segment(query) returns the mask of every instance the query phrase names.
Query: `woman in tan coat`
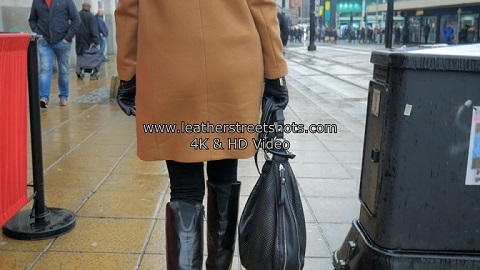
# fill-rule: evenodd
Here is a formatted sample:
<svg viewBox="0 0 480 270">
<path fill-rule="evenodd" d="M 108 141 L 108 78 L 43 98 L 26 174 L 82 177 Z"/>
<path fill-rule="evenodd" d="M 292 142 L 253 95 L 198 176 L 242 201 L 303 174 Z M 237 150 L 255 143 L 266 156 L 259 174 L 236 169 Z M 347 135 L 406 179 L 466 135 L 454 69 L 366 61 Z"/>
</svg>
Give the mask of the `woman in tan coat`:
<svg viewBox="0 0 480 270">
<path fill-rule="evenodd" d="M 258 123 L 263 89 L 274 92 L 287 92 L 283 76 L 287 75 L 287 66 L 282 54 L 282 49 L 275 0 L 189 0 L 161 1 L 119 0 L 115 13 L 118 51 L 117 59 L 118 73 L 121 81 L 117 99 L 120 106 L 127 115 L 136 115 L 138 157 L 145 161 L 166 160 L 171 184 L 171 199 L 166 208 L 167 269 L 201 269 L 203 257 L 203 208 L 202 203 L 205 191 L 205 184 L 203 166 L 207 163 L 208 188 L 207 219 L 208 248 L 207 269 L 230 269 L 234 249 L 240 184 L 237 179 L 237 159 L 251 157 L 255 151 L 253 140 L 257 135 L 253 125 Z"/>
</svg>

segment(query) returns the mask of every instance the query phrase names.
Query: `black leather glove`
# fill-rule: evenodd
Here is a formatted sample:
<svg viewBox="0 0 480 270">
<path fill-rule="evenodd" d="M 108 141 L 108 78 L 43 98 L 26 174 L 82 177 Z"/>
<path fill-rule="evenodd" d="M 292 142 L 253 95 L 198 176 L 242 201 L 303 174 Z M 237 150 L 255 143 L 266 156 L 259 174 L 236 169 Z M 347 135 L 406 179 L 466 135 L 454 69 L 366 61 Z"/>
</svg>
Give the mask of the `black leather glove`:
<svg viewBox="0 0 480 270">
<path fill-rule="evenodd" d="M 280 109 L 285 109 L 288 103 L 288 90 L 286 85 L 286 81 L 284 77 L 276 79 L 270 80 L 272 79 L 265 79 L 265 85 L 264 96 L 265 98 L 272 97 L 274 98 L 276 103 L 276 107 Z"/>
<path fill-rule="evenodd" d="M 135 103 L 136 89 L 136 80 L 135 76 L 129 81 L 125 81 L 121 80 L 120 83 L 118 90 L 117 97 L 117 102 L 120 107 L 125 114 L 129 116 L 131 115 L 136 116 L 136 107 Z"/>
</svg>

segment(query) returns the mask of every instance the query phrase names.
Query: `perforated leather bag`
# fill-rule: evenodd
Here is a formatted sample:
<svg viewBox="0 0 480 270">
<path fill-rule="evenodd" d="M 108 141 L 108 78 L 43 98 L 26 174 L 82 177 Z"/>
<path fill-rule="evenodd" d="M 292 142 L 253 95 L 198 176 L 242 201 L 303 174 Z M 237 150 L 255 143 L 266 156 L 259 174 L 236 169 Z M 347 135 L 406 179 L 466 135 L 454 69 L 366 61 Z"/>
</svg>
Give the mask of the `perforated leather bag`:
<svg viewBox="0 0 480 270">
<path fill-rule="evenodd" d="M 306 243 L 306 234 L 304 214 L 296 179 L 288 160 L 296 156 L 286 150 L 270 151 L 265 149 L 263 150 L 270 153 L 271 159 L 267 155 L 259 178 L 248 199 L 243 211 L 239 224 L 239 253 L 242 265 L 248 270 L 254 270 L 303 269 Z M 278 111 L 270 111 L 272 104 L 264 104 L 264 112 L 271 112 L 271 114 L 262 118 L 262 123 L 269 123 L 276 121 L 283 125 L 283 113 Z M 260 136 L 268 137 L 267 133 Z M 276 138 L 283 137 L 276 134 Z"/>
</svg>

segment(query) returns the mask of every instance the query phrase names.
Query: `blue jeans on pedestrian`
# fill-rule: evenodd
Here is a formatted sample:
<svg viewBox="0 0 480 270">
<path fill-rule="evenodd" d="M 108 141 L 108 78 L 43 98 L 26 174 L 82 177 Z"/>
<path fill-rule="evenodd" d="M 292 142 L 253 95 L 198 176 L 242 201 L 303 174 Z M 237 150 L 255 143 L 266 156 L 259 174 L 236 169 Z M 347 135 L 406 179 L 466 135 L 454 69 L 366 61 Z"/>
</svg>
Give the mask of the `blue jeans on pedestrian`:
<svg viewBox="0 0 480 270">
<path fill-rule="evenodd" d="M 100 38 L 100 43 L 99 41 L 100 46 L 100 50 L 102 53 L 102 60 L 106 60 L 105 52 L 106 42 L 106 38 Z"/>
<path fill-rule="evenodd" d="M 55 55 L 57 59 L 58 73 L 58 78 L 59 98 L 68 98 L 69 94 L 69 81 L 70 71 L 69 60 L 71 48 L 71 42 L 67 43 L 60 41 L 55 44 L 50 44 L 43 38 L 39 38 L 38 43 L 38 50 L 40 58 L 40 71 L 39 78 L 40 98 L 46 99 L 48 102 L 50 94 L 52 78 L 53 60 Z"/>
</svg>

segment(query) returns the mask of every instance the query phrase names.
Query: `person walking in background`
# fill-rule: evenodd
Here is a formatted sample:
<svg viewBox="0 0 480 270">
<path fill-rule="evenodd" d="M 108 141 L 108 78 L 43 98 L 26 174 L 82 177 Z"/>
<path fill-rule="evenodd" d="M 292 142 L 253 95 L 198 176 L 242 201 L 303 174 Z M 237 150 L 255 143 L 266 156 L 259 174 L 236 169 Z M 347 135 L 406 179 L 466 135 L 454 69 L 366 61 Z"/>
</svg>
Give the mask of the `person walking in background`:
<svg viewBox="0 0 480 270">
<path fill-rule="evenodd" d="M 454 38 L 453 34 L 454 32 L 451 26 L 448 24 L 445 30 L 445 34 L 444 32 L 446 43 L 449 45 L 451 45 Z"/>
<path fill-rule="evenodd" d="M 278 11 L 277 14 L 277 18 L 279 23 L 281 40 L 284 47 L 287 45 L 289 33 L 288 23 L 286 18 L 284 14 L 282 12 Z"/>
<path fill-rule="evenodd" d="M 318 42 L 322 42 L 323 41 L 324 43 L 323 34 L 323 28 L 320 24 L 317 28 L 317 32 L 318 32 L 317 34 L 318 38 Z"/>
<path fill-rule="evenodd" d="M 77 33 L 76 40 L 76 51 L 77 55 L 82 55 L 93 45 L 99 45 L 100 43 L 99 32 L 99 28 L 97 24 L 97 20 L 94 15 L 90 12 L 91 6 L 89 3 L 82 3 L 82 9 L 79 13 L 81 20 L 81 24 Z"/>
<path fill-rule="evenodd" d="M 354 44 L 357 37 L 357 34 L 355 28 L 351 27 L 349 31 L 349 34 L 350 42 Z"/>
<path fill-rule="evenodd" d="M 459 32 L 458 36 L 458 40 L 459 44 L 463 44 L 467 43 L 468 30 L 469 26 L 467 25 L 463 25 L 465 26 L 462 26 Z"/>
<path fill-rule="evenodd" d="M 108 28 L 104 20 L 104 11 L 103 9 L 99 9 L 96 15 L 97 23 L 99 31 L 100 39 L 100 48 L 102 55 L 102 61 L 105 62 L 109 61 L 107 57 L 106 58 L 106 54 L 105 50 L 107 41 L 108 33 Z"/>
<path fill-rule="evenodd" d="M 373 43 L 373 32 L 371 28 L 367 27 L 367 28 L 363 30 L 363 31 L 367 33 L 367 41 L 369 44 Z"/>
<path fill-rule="evenodd" d="M 423 29 L 424 36 L 425 42 L 426 45 L 428 43 L 428 39 L 429 35 L 431 29 L 428 23 L 426 23 Z"/>
<path fill-rule="evenodd" d="M 410 35 L 409 29 L 407 25 L 405 25 L 402 30 L 402 38 L 403 44 L 405 44 L 409 43 L 409 33 Z"/>
<path fill-rule="evenodd" d="M 398 25 L 396 26 L 395 27 L 394 35 L 395 37 L 395 44 L 399 44 L 400 43 L 401 31 L 400 27 Z"/>
<path fill-rule="evenodd" d="M 476 29 L 474 26 L 467 26 L 467 43 L 473 43 L 474 41 L 474 40 Z"/>
<path fill-rule="evenodd" d="M 58 82 L 60 105 L 66 106 L 69 94 L 69 81 L 70 69 L 69 60 L 72 41 L 80 25 L 80 18 L 74 3 L 72 0 L 55 0 L 55 5 L 51 5 L 53 0 L 33 0 L 29 18 L 29 24 L 32 31 L 39 35 L 38 42 L 38 50 L 40 61 L 39 88 L 40 104 L 41 108 L 47 108 L 50 96 L 54 55 L 57 59 L 58 71 Z"/>
<path fill-rule="evenodd" d="M 96 46 L 99 48 L 100 45 L 99 28 L 97 24 L 97 20 L 94 15 L 90 12 L 91 6 L 89 3 L 82 3 L 82 9 L 79 13 L 81 20 L 81 24 L 77 33 L 76 40 L 77 66 L 76 70 L 78 78 L 81 78 L 80 68 L 78 58 L 85 54 L 85 51 L 89 50 L 92 46 Z M 99 66 L 95 66 L 94 70 L 92 75 L 96 75 L 99 69 Z"/>
<path fill-rule="evenodd" d="M 357 36 L 358 38 L 358 43 L 361 44 L 359 43 L 365 44 L 366 36 L 366 31 L 364 27 L 361 28 L 360 29 L 359 27 Z"/>
<path fill-rule="evenodd" d="M 219 6 L 217 1 L 203 1 L 201 5 L 193 5 L 188 1 L 163 1 L 119 0 L 115 13 L 117 45 L 117 66 L 120 83 L 118 90 L 117 102 L 126 115 L 136 115 L 137 141 L 137 155 L 144 161 L 165 160 L 170 180 L 170 201 L 166 206 L 166 255 L 167 269 L 203 269 L 203 201 L 205 193 L 204 162 L 206 167 L 208 193 L 207 208 L 207 269 L 230 269 L 234 252 L 239 203 L 240 185 L 237 175 L 238 159 L 253 157 L 256 150 L 252 140 L 257 139 L 257 134 L 234 126 L 258 124 L 262 94 L 273 96 L 286 108 L 288 98 L 285 77 L 288 68 L 284 58 L 275 0 L 254 0 L 223 1 Z M 199 132 L 144 133 L 144 125 L 152 123 L 170 123 L 179 127 L 183 124 L 198 126 L 207 124 L 222 128 L 231 127 L 228 132 L 213 133 L 208 130 L 196 130 Z M 248 142 L 245 149 L 232 146 L 241 139 Z M 189 26 L 189 32 L 185 35 L 185 26 Z"/>
<path fill-rule="evenodd" d="M 290 26 L 289 33 L 289 37 L 291 42 L 295 42 L 295 30 L 294 26 Z"/>
<path fill-rule="evenodd" d="M 297 26 L 295 28 L 295 41 L 299 40 L 297 41 L 299 42 L 303 42 L 302 38 L 303 36 L 303 29 L 301 27 Z"/>
<path fill-rule="evenodd" d="M 336 44 L 337 42 L 338 37 L 338 33 L 336 28 L 332 28 L 333 43 Z"/>
</svg>

